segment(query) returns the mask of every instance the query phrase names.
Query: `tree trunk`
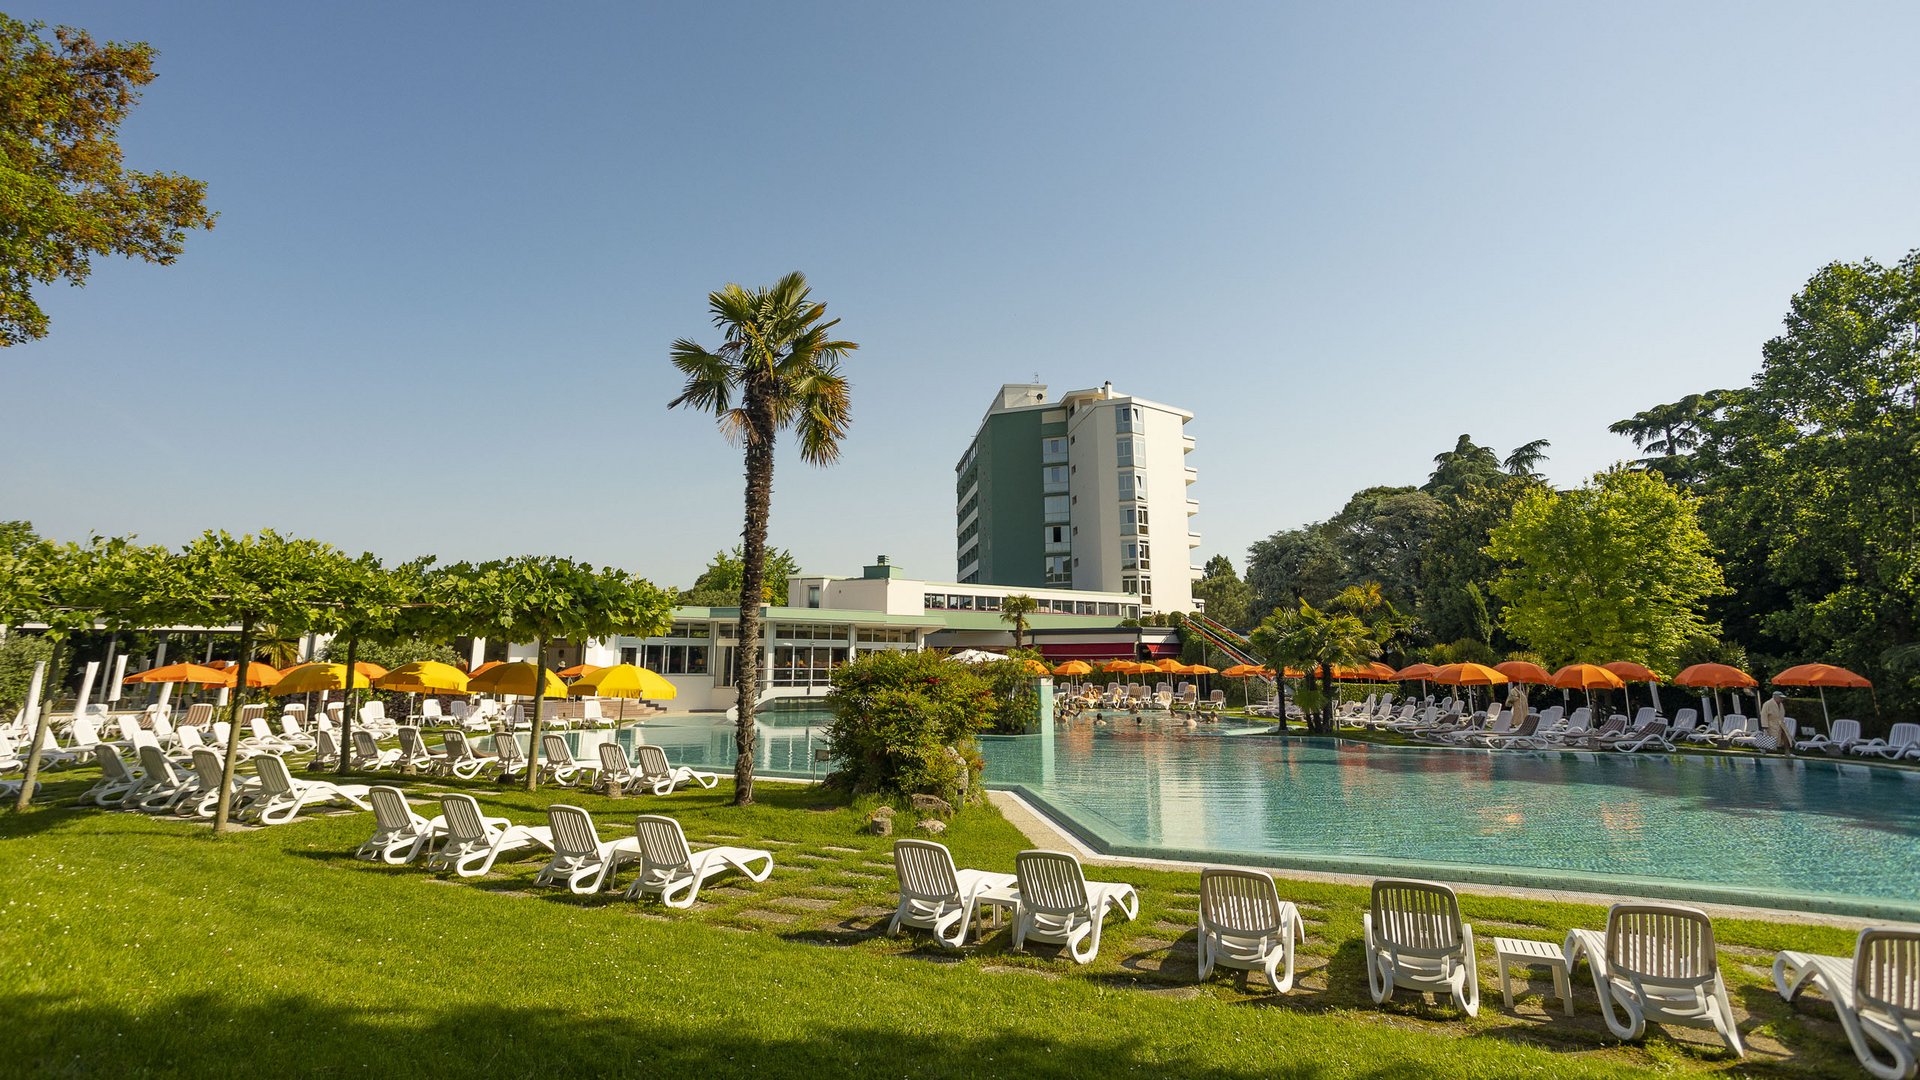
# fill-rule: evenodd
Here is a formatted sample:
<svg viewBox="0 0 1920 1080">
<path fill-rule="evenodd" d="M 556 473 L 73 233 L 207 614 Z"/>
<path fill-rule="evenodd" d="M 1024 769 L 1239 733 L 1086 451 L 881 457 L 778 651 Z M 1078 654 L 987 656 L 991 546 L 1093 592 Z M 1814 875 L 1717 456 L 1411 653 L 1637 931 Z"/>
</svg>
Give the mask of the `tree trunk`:
<svg viewBox="0 0 1920 1080">
<path fill-rule="evenodd" d="M 229 722 L 230 728 L 226 746 L 222 774 L 222 785 L 218 798 L 214 823 L 214 832 L 216 836 L 226 830 L 230 819 L 233 790 L 242 730 L 240 720 L 247 698 L 247 680 L 253 623 L 251 617 L 242 618 L 240 638 L 240 653 L 236 668 L 236 682 Z"/>
<path fill-rule="evenodd" d="M 347 773 L 349 761 L 352 755 L 352 728 L 355 717 L 354 679 L 357 656 L 357 635 L 350 635 L 345 659 L 343 683 L 343 706 L 339 748 L 340 752 L 335 773 L 343 776 Z"/>
<path fill-rule="evenodd" d="M 48 662 L 37 662 L 36 677 L 30 685 L 28 701 L 29 712 L 35 716 L 35 724 L 20 791 L 14 807 L 16 812 L 23 812 L 29 808 L 35 789 L 42 758 L 42 749 L 50 724 L 50 702 L 44 701 L 46 683 L 48 676 Z"/>
<path fill-rule="evenodd" d="M 1334 707 L 1332 665 L 1322 664 L 1321 669 L 1321 683 L 1322 697 L 1319 721 L 1313 726 L 1317 734 L 1332 734 L 1336 730 L 1333 723 Z"/>
<path fill-rule="evenodd" d="M 745 449 L 746 485 L 743 533 L 743 571 L 739 606 L 736 686 L 738 691 L 734 806 L 752 805 L 756 732 L 755 717 L 758 690 L 761 630 L 760 609 L 765 571 L 775 432 L 770 401 L 753 380 L 749 382 L 745 403 L 750 427 Z"/>
<path fill-rule="evenodd" d="M 524 789 L 530 793 L 537 790 L 543 721 L 545 642 L 539 635 L 535 636 L 535 688 L 529 744 L 527 752 L 528 766 Z"/>
</svg>

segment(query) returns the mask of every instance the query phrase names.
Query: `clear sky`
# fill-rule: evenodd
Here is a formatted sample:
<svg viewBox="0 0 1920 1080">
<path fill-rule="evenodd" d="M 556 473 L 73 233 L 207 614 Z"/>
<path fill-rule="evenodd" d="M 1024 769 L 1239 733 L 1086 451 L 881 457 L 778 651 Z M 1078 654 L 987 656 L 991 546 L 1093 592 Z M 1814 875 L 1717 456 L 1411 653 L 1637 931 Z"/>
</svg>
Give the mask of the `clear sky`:
<svg viewBox="0 0 1920 1080">
<path fill-rule="evenodd" d="M 1362 485 L 1417 482 L 1462 431 L 1498 448 L 1551 438 L 1550 479 L 1567 485 L 1633 451 L 1607 423 L 1691 391 L 1746 382 L 1798 285 L 1826 261 L 1897 257 L 1920 242 L 1920 4 L 895 4 L 466 5 L 14 1 L 11 13 L 155 45 L 160 75 L 124 132 L 130 165 L 202 177 L 222 219 L 171 268 L 103 261 L 85 289 L 44 289 L 53 335 L 0 353 L 7 416 L 0 510 L 62 538 L 129 532 L 174 545 L 203 529 L 275 528 L 393 557 L 564 553 L 683 585 L 740 531 L 741 459 L 706 418 L 665 409 L 679 384 L 665 356 L 674 337 L 716 340 L 704 310 L 708 290 L 803 269 L 861 349 L 850 361 L 856 419 L 840 465 L 821 472 L 781 455 L 771 538 L 817 572 L 848 573 L 883 551 L 918 576 L 953 575 L 953 467 L 1000 382 L 1040 379 L 1058 391 L 1100 384 L 1192 409 L 1202 558 L 1332 513 Z"/>
</svg>

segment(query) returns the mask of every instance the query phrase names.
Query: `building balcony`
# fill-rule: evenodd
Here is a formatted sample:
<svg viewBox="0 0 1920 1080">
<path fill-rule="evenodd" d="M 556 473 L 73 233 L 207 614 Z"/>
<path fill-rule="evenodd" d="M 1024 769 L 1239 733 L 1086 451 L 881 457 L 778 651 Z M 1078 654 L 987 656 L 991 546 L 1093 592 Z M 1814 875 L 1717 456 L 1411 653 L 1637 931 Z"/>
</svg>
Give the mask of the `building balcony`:
<svg viewBox="0 0 1920 1080">
<path fill-rule="evenodd" d="M 1199 511 L 1200 505 L 1198 500 L 1190 499 L 1186 499 L 1186 515 L 1190 517 L 1196 515 Z"/>
<path fill-rule="evenodd" d="M 1182 436 L 1182 448 L 1183 454 L 1192 452 L 1195 448 L 1195 439 L 1191 436 Z"/>
<path fill-rule="evenodd" d="M 1187 536 L 1187 545 L 1190 549 L 1199 547 L 1202 539 L 1200 533 L 1190 531 Z"/>
<path fill-rule="evenodd" d="M 1185 475 L 1185 483 L 1190 485 L 1197 481 L 1197 469 L 1192 467 L 1188 467 L 1183 470 Z"/>
</svg>

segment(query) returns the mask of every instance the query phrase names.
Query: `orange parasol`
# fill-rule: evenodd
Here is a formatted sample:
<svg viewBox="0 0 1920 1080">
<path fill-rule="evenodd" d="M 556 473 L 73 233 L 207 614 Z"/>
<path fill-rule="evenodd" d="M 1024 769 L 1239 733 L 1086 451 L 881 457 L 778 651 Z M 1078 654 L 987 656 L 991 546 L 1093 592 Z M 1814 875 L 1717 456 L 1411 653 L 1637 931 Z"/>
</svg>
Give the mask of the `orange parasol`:
<svg viewBox="0 0 1920 1080">
<path fill-rule="evenodd" d="M 1675 684 L 1687 687 L 1721 689 L 1757 687 L 1757 681 L 1750 675 L 1732 666 L 1716 663 L 1695 664 L 1679 672 L 1672 680 Z"/>
<path fill-rule="evenodd" d="M 1505 684 L 1510 681 L 1508 676 L 1494 668 L 1475 663 L 1459 663 L 1446 665 L 1435 670 L 1432 679 L 1444 685 L 1463 686 L 1480 686 Z"/>
<path fill-rule="evenodd" d="M 266 664 L 256 661 L 249 661 L 247 668 L 247 686 L 252 687 L 266 687 L 276 685 L 282 677 L 282 672 Z M 237 687 L 239 673 L 237 665 L 221 672 L 222 677 L 220 685 L 230 688 Z"/>
<path fill-rule="evenodd" d="M 562 679 L 577 678 L 590 674 L 600 669 L 599 666 L 581 663 L 561 670 L 556 673 Z"/>
<path fill-rule="evenodd" d="M 1184 666 L 1181 670 L 1181 673 L 1199 675 L 1217 674 L 1219 670 L 1204 664 L 1193 664 Z"/>
<path fill-rule="evenodd" d="M 503 661 L 488 661 L 474 668 L 468 673 L 469 679 L 473 678 L 502 665 Z"/>
<path fill-rule="evenodd" d="M 1507 676 L 1513 682 L 1541 685 L 1551 685 L 1554 677 L 1538 665 L 1524 661 L 1507 661 L 1494 666 L 1496 670 Z"/>
<path fill-rule="evenodd" d="M 1847 669 L 1838 666 L 1821 663 L 1808 663 L 1790 667 L 1774 676 L 1768 681 L 1777 686 L 1809 687 L 1818 688 L 1824 717 L 1831 736 L 1832 722 L 1824 696 L 1824 689 L 1828 687 L 1843 688 L 1872 688 L 1871 681 Z"/>
<path fill-rule="evenodd" d="M 1601 666 L 1589 664 L 1570 664 L 1556 671 L 1551 678 L 1551 685 L 1564 689 L 1621 689 L 1626 682 L 1617 674 Z"/>
<path fill-rule="evenodd" d="M 1635 682 L 1651 682 L 1664 681 L 1660 675 L 1641 664 L 1628 661 L 1615 661 L 1601 666 L 1626 681 Z"/>
<path fill-rule="evenodd" d="M 151 669 L 124 678 L 122 683 L 190 683 L 213 686 L 222 685 L 224 677 L 220 671 L 205 665 L 181 662 Z"/>
<path fill-rule="evenodd" d="M 1105 673 L 1113 673 L 1130 674 L 1137 672 L 1137 667 L 1134 661 L 1123 659 L 1116 659 L 1103 664 L 1101 671 Z"/>
<path fill-rule="evenodd" d="M 1163 658 L 1147 666 L 1161 673 L 1177 673 L 1183 665 L 1175 658 Z"/>
<path fill-rule="evenodd" d="M 1077 660 L 1070 660 L 1059 665 L 1053 669 L 1053 674 L 1061 676 L 1074 676 L 1090 674 L 1093 669 L 1087 663 Z"/>
<path fill-rule="evenodd" d="M 1438 669 L 1432 665 L 1425 663 L 1414 663 L 1394 673 L 1395 681 L 1407 681 L 1416 680 L 1425 681 L 1430 680 Z"/>
</svg>

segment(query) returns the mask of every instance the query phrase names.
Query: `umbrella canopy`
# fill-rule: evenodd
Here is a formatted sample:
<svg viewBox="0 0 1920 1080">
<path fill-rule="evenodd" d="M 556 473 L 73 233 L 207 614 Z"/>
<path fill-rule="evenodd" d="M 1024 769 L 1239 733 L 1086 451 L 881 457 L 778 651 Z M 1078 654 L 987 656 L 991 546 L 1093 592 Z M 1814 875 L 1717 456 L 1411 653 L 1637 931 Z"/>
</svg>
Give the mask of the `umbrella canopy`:
<svg viewBox="0 0 1920 1080">
<path fill-rule="evenodd" d="M 1090 674 L 1093 670 L 1090 665 L 1078 660 L 1071 660 L 1061 664 L 1053 669 L 1053 674 L 1063 676 L 1074 676 Z"/>
<path fill-rule="evenodd" d="M 489 661 L 481 664 L 467 673 L 470 679 L 502 666 L 503 661 Z"/>
<path fill-rule="evenodd" d="M 273 684 L 272 691 L 275 696 L 288 696 L 297 694 L 348 689 L 345 665 L 338 664 L 307 663 L 288 670 Z M 368 677 L 356 671 L 352 681 L 352 689 L 364 689 L 372 685 Z"/>
<path fill-rule="evenodd" d="M 224 676 L 219 670 L 203 665 L 182 662 L 155 668 L 125 678 L 122 683 L 191 683 L 205 685 L 223 685 Z"/>
<path fill-rule="evenodd" d="M 1052 673 L 1050 668 L 1043 662 L 1029 658 L 1020 659 L 1023 670 L 1032 675 L 1039 676 L 1047 676 Z"/>
<path fill-rule="evenodd" d="M 1434 666 L 1423 662 L 1410 665 L 1394 673 L 1395 681 L 1430 680 L 1438 669 Z"/>
<path fill-rule="evenodd" d="M 1790 667 L 1772 677 L 1769 682 L 1777 686 L 1827 688 L 1867 688 L 1873 685 L 1870 680 L 1842 667 L 1821 663 L 1809 663 Z"/>
<path fill-rule="evenodd" d="M 1663 677 L 1645 666 L 1634 662 L 1624 661 L 1615 661 L 1601 666 L 1628 682 L 1652 682 L 1663 681 Z"/>
<path fill-rule="evenodd" d="M 413 693 L 436 694 L 464 694 L 468 692 L 469 677 L 450 665 L 429 660 L 402 665 L 373 680 L 372 686 L 384 690 Z"/>
<path fill-rule="evenodd" d="M 1204 664 L 1195 664 L 1182 667 L 1181 672 L 1185 674 L 1205 675 L 1210 674 L 1217 674 L 1219 670 Z"/>
<path fill-rule="evenodd" d="M 255 661 L 250 661 L 247 667 L 247 685 L 251 687 L 267 687 L 276 685 L 282 677 L 282 672 L 268 665 Z M 223 671 L 221 685 L 231 688 L 238 685 L 239 669 L 236 665 Z"/>
<path fill-rule="evenodd" d="M 1757 686 L 1757 679 L 1738 669 L 1725 664 L 1709 663 L 1694 665 L 1682 670 L 1674 677 L 1673 682 L 1678 685 L 1696 688 L 1726 689 L 1731 688 L 1751 688 Z"/>
<path fill-rule="evenodd" d="M 1603 689 L 1618 689 L 1624 687 L 1625 681 L 1617 674 L 1601 666 L 1589 664 L 1570 664 L 1556 671 L 1552 676 L 1551 685 L 1559 688 L 1588 690 Z"/>
<path fill-rule="evenodd" d="M 1477 686 L 1507 684 L 1510 680 L 1508 676 L 1494 668 L 1475 663 L 1448 664 L 1436 669 L 1432 676 L 1432 680 L 1445 685 L 1462 686 Z"/>
<path fill-rule="evenodd" d="M 375 679 L 388 674 L 389 670 L 379 664 L 363 661 L 358 661 L 354 664 L 355 672 L 369 679 Z"/>
<path fill-rule="evenodd" d="M 967 664 L 995 662 L 1008 658 L 1003 654 L 976 649 L 964 649 L 950 654 L 948 659 Z"/>
<path fill-rule="evenodd" d="M 564 690 L 573 696 L 593 696 L 669 700 L 677 697 L 677 689 L 663 677 L 649 669 L 629 664 L 620 664 L 592 670 Z"/>
<path fill-rule="evenodd" d="M 1219 673 L 1229 678 L 1271 677 L 1273 672 L 1265 666 L 1245 664 L 1235 664 Z"/>
<path fill-rule="evenodd" d="M 600 670 L 599 666 L 581 663 L 558 671 L 557 675 L 563 679 L 578 678 L 590 674 L 595 671 Z"/>
<path fill-rule="evenodd" d="M 468 686 L 470 691 L 521 696 L 535 696 L 537 677 L 546 697 L 566 697 L 567 688 L 550 670 L 539 669 L 529 662 L 504 663 L 469 678 Z"/>
<path fill-rule="evenodd" d="M 1147 666 L 1162 673 L 1178 673 L 1182 666 L 1178 659 L 1168 658 L 1163 658 Z"/>
<path fill-rule="evenodd" d="M 1108 662 L 1102 666 L 1100 670 L 1105 673 L 1113 673 L 1129 674 L 1137 672 L 1137 666 L 1134 661 L 1123 659 L 1117 659 Z"/>
<path fill-rule="evenodd" d="M 1507 676 L 1510 681 L 1529 684 L 1544 685 L 1552 684 L 1553 676 L 1538 665 L 1524 661 L 1507 661 L 1494 666 L 1496 670 Z"/>
</svg>

